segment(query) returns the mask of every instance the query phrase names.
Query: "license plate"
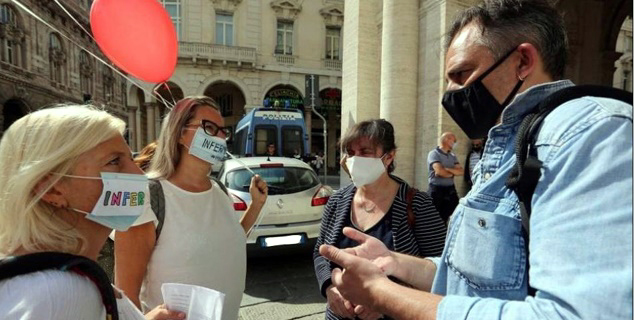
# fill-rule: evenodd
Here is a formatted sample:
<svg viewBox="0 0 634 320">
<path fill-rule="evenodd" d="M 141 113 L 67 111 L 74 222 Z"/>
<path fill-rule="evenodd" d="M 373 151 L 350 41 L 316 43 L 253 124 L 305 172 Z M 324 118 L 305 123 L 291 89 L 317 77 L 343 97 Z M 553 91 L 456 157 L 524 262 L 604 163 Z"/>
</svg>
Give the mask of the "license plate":
<svg viewBox="0 0 634 320">
<path fill-rule="evenodd" d="M 305 242 L 305 235 L 286 235 L 288 236 L 265 237 L 261 238 L 261 246 L 265 248 L 284 245 L 288 245 L 301 244 Z"/>
</svg>

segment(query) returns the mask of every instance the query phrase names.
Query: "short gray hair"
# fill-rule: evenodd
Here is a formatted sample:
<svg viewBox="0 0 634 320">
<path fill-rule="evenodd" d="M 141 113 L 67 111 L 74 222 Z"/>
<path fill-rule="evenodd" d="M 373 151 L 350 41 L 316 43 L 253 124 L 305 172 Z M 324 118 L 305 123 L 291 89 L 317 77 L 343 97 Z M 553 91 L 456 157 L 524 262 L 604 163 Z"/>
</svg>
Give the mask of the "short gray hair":
<svg viewBox="0 0 634 320">
<path fill-rule="evenodd" d="M 478 41 L 490 50 L 497 61 L 513 48 L 523 43 L 530 43 L 536 47 L 544 63 L 545 71 L 554 79 L 561 79 L 564 73 L 567 55 L 568 41 L 562 16 L 557 11 L 547 0 L 484 0 L 480 5 L 469 8 L 459 13 L 455 18 L 446 39 L 445 50 L 447 49 L 456 35 L 467 25 L 474 21 L 481 29 L 481 37 Z"/>
</svg>

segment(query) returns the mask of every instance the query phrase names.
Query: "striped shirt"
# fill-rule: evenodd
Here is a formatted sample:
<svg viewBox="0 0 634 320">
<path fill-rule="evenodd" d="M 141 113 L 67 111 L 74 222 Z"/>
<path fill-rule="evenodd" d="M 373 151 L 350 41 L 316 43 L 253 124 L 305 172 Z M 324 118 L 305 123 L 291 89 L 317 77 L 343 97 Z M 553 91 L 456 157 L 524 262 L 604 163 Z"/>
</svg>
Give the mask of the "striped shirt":
<svg viewBox="0 0 634 320">
<path fill-rule="evenodd" d="M 431 198 L 427 193 L 418 191 L 413 198 L 412 208 L 415 216 L 415 220 L 413 228 L 407 223 L 407 204 L 406 195 L 410 185 L 393 175 L 389 176 L 400 184 L 399 188 L 391 208 L 394 251 L 402 253 L 421 257 L 438 256 L 442 253 L 445 244 L 446 228 L 434 206 Z M 326 298 L 326 289 L 331 285 L 331 273 L 334 266 L 325 258 L 319 254 L 319 247 L 323 244 L 335 245 L 343 235 L 342 230 L 350 216 L 352 202 L 357 188 L 352 184 L 336 192 L 329 200 L 324 210 L 320 232 L 313 254 L 315 271 L 321 293 Z M 326 319 L 340 319 L 327 308 L 326 313 Z"/>
</svg>

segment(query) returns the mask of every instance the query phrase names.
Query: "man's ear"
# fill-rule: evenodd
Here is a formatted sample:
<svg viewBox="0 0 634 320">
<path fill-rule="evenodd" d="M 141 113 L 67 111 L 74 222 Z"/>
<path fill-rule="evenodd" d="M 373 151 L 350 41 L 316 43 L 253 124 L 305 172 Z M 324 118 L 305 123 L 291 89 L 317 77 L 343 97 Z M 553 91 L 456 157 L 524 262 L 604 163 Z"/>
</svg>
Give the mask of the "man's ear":
<svg viewBox="0 0 634 320">
<path fill-rule="evenodd" d="M 540 57 L 538 52 L 534 45 L 527 43 L 523 43 L 517 47 L 520 54 L 519 61 L 520 62 L 517 68 L 517 75 L 521 80 L 525 79 L 532 74 L 535 69 L 540 61 Z"/>
<path fill-rule="evenodd" d="M 68 205 L 67 201 L 64 196 L 63 189 L 60 185 L 59 179 L 58 179 L 54 175 L 50 174 L 38 181 L 33 191 L 36 197 L 38 196 L 45 202 L 49 204 L 58 208 L 66 208 Z"/>
</svg>

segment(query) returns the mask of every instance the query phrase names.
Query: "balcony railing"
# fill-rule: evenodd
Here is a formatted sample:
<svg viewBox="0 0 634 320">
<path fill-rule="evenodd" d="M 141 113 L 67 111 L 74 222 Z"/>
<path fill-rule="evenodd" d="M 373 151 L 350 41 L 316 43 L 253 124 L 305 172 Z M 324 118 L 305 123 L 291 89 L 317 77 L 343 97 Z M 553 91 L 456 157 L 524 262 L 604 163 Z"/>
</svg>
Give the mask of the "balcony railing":
<svg viewBox="0 0 634 320">
<path fill-rule="evenodd" d="M 293 65 L 295 62 L 295 56 L 290 55 L 278 54 L 274 54 L 277 63 L 287 65 Z"/>
<path fill-rule="evenodd" d="M 335 60 L 327 59 L 325 60 L 324 61 L 324 67 L 327 69 L 335 70 L 339 70 L 339 72 L 342 68 L 342 61 L 340 60 Z"/>
<path fill-rule="evenodd" d="M 191 58 L 195 60 L 202 59 L 211 62 L 212 60 L 223 61 L 224 64 L 229 61 L 236 62 L 240 65 L 243 63 L 249 63 L 255 66 L 256 60 L 256 49 L 254 48 L 233 46 L 228 46 L 213 44 L 186 42 L 179 42 L 179 57 L 186 58 Z"/>
</svg>

